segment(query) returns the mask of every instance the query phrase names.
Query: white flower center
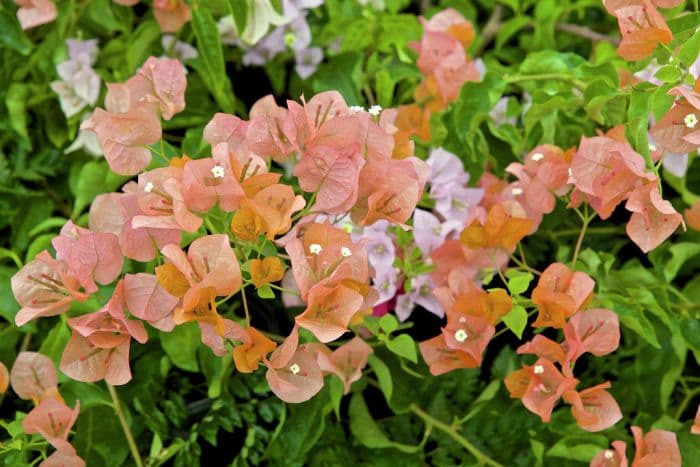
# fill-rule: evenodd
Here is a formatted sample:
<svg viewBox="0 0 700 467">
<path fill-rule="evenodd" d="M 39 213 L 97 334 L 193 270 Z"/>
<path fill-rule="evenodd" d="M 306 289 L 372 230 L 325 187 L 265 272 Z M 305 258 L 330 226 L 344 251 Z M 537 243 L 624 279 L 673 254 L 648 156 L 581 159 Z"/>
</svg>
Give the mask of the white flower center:
<svg viewBox="0 0 700 467">
<path fill-rule="evenodd" d="M 294 363 L 289 368 L 290 371 L 295 375 L 297 375 L 300 371 L 301 370 L 298 364 Z"/>
<path fill-rule="evenodd" d="M 544 372 L 544 367 L 541 365 L 535 365 L 534 370 L 534 374 L 538 374 L 537 375 L 545 373 Z"/>
<path fill-rule="evenodd" d="M 352 252 L 351 251 L 348 247 L 342 247 L 341 250 L 341 255 L 344 257 L 348 257 L 352 256 Z"/>
<path fill-rule="evenodd" d="M 352 106 L 348 108 L 348 111 L 352 113 L 358 113 L 363 112 L 365 111 L 364 107 L 360 106 Z"/>
<path fill-rule="evenodd" d="M 614 452 L 611 450 L 606 450 L 604 454 L 604 457 L 607 459 L 613 459 L 614 455 Z"/>
<path fill-rule="evenodd" d="M 376 116 L 377 116 L 381 113 L 382 109 L 382 107 L 378 105 L 374 105 L 370 107 L 368 111 L 371 115 Z"/>
<path fill-rule="evenodd" d="M 320 254 L 323 250 L 322 246 L 319 244 L 314 243 L 309 246 L 309 250 L 311 254 L 316 255 Z"/>
<path fill-rule="evenodd" d="M 225 176 L 225 172 L 223 167 L 219 165 L 215 165 L 211 170 L 212 175 L 216 178 L 222 178 Z"/>
<path fill-rule="evenodd" d="M 698 121 L 698 119 L 695 114 L 692 114 L 692 113 L 685 116 L 684 121 L 687 128 L 693 128 L 697 125 Z"/>
<path fill-rule="evenodd" d="M 456 341 L 461 343 L 465 341 L 468 337 L 467 332 L 463 329 L 459 329 L 455 332 L 454 336 Z"/>
<path fill-rule="evenodd" d="M 523 194 L 523 189 L 518 187 L 514 188 L 513 188 L 511 192 L 513 196 L 518 196 Z"/>
<path fill-rule="evenodd" d="M 149 193 L 153 190 L 154 186 L 152 182 L 147 182 L 145 186 L 144 187 L 144 191 Z"/>
<path fill-rule="evenodd" d="M 541 153 L 539 152 L 532 154 L 532 160 L 535 161 L 541 161 L 544 157 L 545 156 Z"/>
</svg>

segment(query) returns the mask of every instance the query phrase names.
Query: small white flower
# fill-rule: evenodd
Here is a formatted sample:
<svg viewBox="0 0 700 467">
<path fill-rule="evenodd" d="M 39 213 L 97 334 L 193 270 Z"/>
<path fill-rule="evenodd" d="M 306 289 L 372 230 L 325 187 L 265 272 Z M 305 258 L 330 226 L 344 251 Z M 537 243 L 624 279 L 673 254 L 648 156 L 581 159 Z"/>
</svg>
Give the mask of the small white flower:
<svg viewBox="0 0 700 467">
<path fill-rule="evenodd" d="M 382 107 L 378 105 L 374 105 L 370 107 L 368 111 L 370 115 L 377 116 L 381 113 L 382 109 Z"/>
<path fill-rule="evenodd" d="M 652 153 L 653 152 L 657 150 L 657 146 L 653 144 L 649 144 L 649 149 Z"/>
<path fill-rule="evenodd" d="M 466 318 L 464 317 L 460 317 L 458 321 L 461 323 L 465 323 L 466 322 Z"/>
<path fill-rule="evenodd" d="M 216 178 L 223 178 L 225 175 L 225 171 L 223 167 L 217 164 L 211 170 L 212 175 Z"/>
<path fill-rule="evenodd" d="M 295 375 L 297 375 L 301 370 L 298 364 L 294 363 L 289 368 L 290 371 Z"/>
<path fill-rule="evenodd" d="M 341 250 L 341 255 L 344 257 L 348 257 L 352 256 L 352 252 L 351 251 L 348 247 L 342 247 Z"/>
<path fill-rule="evenodd" d="M 360 106 L 350 106 L 348 109 L 349 112 L 354 113 L 358 113 L 363 112 L 365 111 L 364 107 Z"/>
<path fill-rule="evenodd" d="M 322 246 L 319 244 L 314 243 L 309 246 L 309 250 L 311 254 L 316 255 L 320 254 L 323 250 Z"/>
<path fill-rule="evenodd" d="M 685 116 L 684 121 L 687 128 L 693 128 L 697 125 L 698 121 L 698 119 L 695 114 L 692 113 Z"/>
<path fill-rule="evenodd" d="M 614 455 L 614 452 L 611 450 L 606 450 L 604 453 L 604 457 L 607 459 L 613 459 Z"/>
<path fill-rule="evenodd" d="M 148 181 L 144 187 L 144 191 L 149 193 L 153 190 L 154 186 L 152 182 Z"/>
<path fill-rule="evenodd" d="M 569 177 L 573 177 L 573 174 L 572 169 L 570 166 L 568 169 L 568 175 Z"/>
<path fill-rule="evenodd" d="M 535 161 L 539 161 L 543 159 L 544 157 L 545 156 L 541 153 L 539 152 L 532 154 L 532 160 Z"/>
<path fill-rule="evenodd" d="M 455 332 L 454 336 L 456 341 L 461 343 L 465 341 L 468 337 L 467 332 L 463 329 L 459 329 Z"/>
<path fill-rule="evenodd" d="M 538 374 L 537 375 L 545 373 L 544 372 L 544 367 L 541 365 L 535 365 L 534 370 L 534 374 Z"/>
<path fill-rule="evenodd" d="M 517 196 L 522 195 L 524 191 L 523 190 L 522 188 L 516 187 L 511 190 L 511 192 L 513 196 Z"/>
</svg>

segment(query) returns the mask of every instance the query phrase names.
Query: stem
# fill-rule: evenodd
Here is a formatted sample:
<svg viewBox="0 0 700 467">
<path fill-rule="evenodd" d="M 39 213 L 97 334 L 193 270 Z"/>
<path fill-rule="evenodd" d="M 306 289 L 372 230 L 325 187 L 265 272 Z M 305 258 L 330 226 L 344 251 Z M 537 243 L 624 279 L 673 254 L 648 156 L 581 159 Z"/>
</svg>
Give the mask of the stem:
<svg viewBox="0 0 700 467">
<path fill-rule="evenodd" d="M 694 389 L 686 393 L 686 395 L 679 406 L 675 414 L 675 418 L 679 420 L 685 410 L 690 402 L 695 396 L 700 395 L 700 385 Z"/>
<path fill-rule="evenodd" d="M 532 273 L 538 276 L 541 275 L 541 272 L 529 266 L 524 262 L 517 259 L 514 255 L 510 255 L 510 258 L 519 268 Z"/>
<path fill-rule="evenodd" d="M 539 73 L 541 74 L 519 75 L 504 76 L 504 80 L 508 83 L 517 83 L 527 81 L 552 80 L 556 80 L 572 82 L 577 88 L 586 89 L 586 83 L 570 75 L 562 73 Z"/>
<path fill-rule="evenodd" d="M 271 283 L 266 284 L 271 288 L 282 292 L 295 295 L 300 296 L 300 291 L 281 287 Z"/>
<path fill-rule="evenodd" d="M 498 331 L 493 335 L 492 339 L 497 337 L 504 333 L 506 331 L 510 329 L 506 326 Z M 527 313 L 528 319 L 538 311 L 537 308 L 535 308 Z"/>
<path fill-rule="evenodd" d="M 376 101 L 373 93 L 372 90 L 368 84 L 364 84 L 363 91 L 368 102 L 369 106 L 374 106 L 376 103 Z"/>
<path fill-rule="evenodd" d="M 245 292 L 245 287 L 242 287 L 241 290 L 242 301 L 243 303 L 247 327 L 250 327 L 250 315 L 247 300 Z"/>
<path fill-rule="evenodd" d="M 291 218 L 292 222 L 293 222 L 306 215 L 309 213 L 315 201 L 318 192 L 316 191 L 317 192 L 313 192 L 308 204 L 305 207 L 305 208 L 300 211 L 295 215 Z"/>
<path fill-rule="evenodd" d="M 474 52 L 475 57 L 476 56 L 480 55 L 483 50 L 487 47 L 497 34 L 501 26 L 501 20 L 503 9 L 501 5 L 496 5 L 482 31 L 481 38 L 482 36 L 481 42 Z"/>
<path fill-rule="evenodd" d="M 587 234 L 592 235 L 599 235 L 620 234 L 624 234 L 624 229 L 617 227 L 605 226 L 607 227 L 592 227 L 587 230 Z M 566 236 L 571 236 L 580 234 L 580 229 L 564 229 L 557 232 L 553 232 L 551 235 L 555 238 Z"/>
<path fill-rule="evenodd" d="M 574 269 L 576 265 L 577 259 L 581 248 L 582 242 L 588 227 L 588 225 L 595 215 L 595 214 L 589 218 L 588 213 L 588 207 L 587 204 L 585 208 L 586 212 L 583 218 L 583 225 L 579 234 L 575 248 L 572 261 L 572 269 Z"/>
<path fill-rule="evenodd" d="M 602 41 L 608 42 L 616 46 L 619 44 L 619 39 L 600 33 L 586 27 L 574 24 L 564 23 L 556 24 L 556 30 L 564 31 L 585 38 L 589 39 L 595 42 Z"/>
<path fill-rule="evenodd" d="M 503 465 L 492 459 L 482 452 L 468 440 L 459 434 L 455 427 L 446 424 L 434 418 L 415 404 L 410 404 L 410 410 L 424 421 L 429 427 L 433 427 L 439 429 L 452 438 L 459 444 L 472 454 L 479 462 L 496 467 L 504 467 Z"/>
<path fill-rule="evenodd" d="M 121 403 L 114 387 L 108 383 L 105 383 L 112 398 L 114 410 L 119 420 L 131 451 L 132 456 L 137 467 L 143 467 L 144 465 L 135 441 L 127 422 L 122 409 Z"/>
</svg>

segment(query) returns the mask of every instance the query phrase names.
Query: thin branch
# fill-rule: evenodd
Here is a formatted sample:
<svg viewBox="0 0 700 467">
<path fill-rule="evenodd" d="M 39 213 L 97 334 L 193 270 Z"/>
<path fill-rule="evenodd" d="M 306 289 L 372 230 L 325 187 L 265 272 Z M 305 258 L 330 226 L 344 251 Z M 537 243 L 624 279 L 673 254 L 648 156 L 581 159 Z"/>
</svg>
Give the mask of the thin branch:
<svg viewBox="0 0 700 467">
<path fill-rule="evenodd" d="M 415 404 L 410 404 L 410 410 L 424 421 L 428 426 L 436 428 L 442 431 L 453 439 L 475 457 L 480 464 L 490 465 L 494 467 L 504 467 L 503 465 L 492 459 L 481 451 L 468 440 L 458 433 L 454 426 L 448 425 L 441 421 L 436 419 Z"/>
<path fill-rule="evenodd" d="M 496 36 L 501 26 L 501 21 L 503 10 L 502 5 L 496 5 L 494 8 L 481 33 L 481 40 L 478 46 L 474 52 L 475 57 L 476 56 L 480 55 Z"/>
<path fill-rule="evenodd" d="M 144 465 L 137 446 L 126 419 L 118 396 L 114 387 L 108 383 L 106 384 L 113 402 L 114 410 L 119 420 L 131 452 L 132 456 L 137 467 L 143 467 Z"/>
<path fill-rule="evenodd" d="M 597 42 L 604 41 L 610 43 L 616 47 L 619 43 L 619 39 L 595 31 L 587 27 L 575 24 L 565 23 L 559 23 L 555 26 L 557 30 L 567 32 Z"/>
</svg>

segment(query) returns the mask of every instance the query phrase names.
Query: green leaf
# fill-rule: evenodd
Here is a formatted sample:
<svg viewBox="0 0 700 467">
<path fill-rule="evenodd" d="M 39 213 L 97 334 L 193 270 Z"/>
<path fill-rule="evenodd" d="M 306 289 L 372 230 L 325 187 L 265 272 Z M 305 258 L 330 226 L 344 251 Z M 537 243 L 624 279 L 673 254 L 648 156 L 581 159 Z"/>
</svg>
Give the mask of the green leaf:
<svg viewBox="0 0 700 467">
<path fill-rule="evenodd" d="M 678 55 L 679 60 L 684 66 L 689 67 L 695 62 L 700 54 L 700 29 L 697 29 L 693 35 L 687 40 L 683 44 L 680 48 Z"/>
<path fill-rule="evenodd" d="M 75 427 L 75 433 L 71 439 L 71 443 L 86 463 L 92 467 L 109 467 L 122 464 L 128 455 L 129 449 L 117 417 L 112 409 L 105 406 L 99 405 L 81 411 Z"/>
<path fill-rule="evenodd" d="M 51 243 L 55 235 L 50 233 L 41 235 L 33 239 L 27 248 L 25 256 L 25 262 L 31 261 L 37 254 L 46 249 L 51 248 Z"/>
<path fill-rule="evenodd" d="M 664 82 L 669 83 L 675 83 L 681 76 L 681 70 L 674 64 L 670 64 L 660 68 L 653 77 Z"/>
<path fill-rule="evenodd" d="M 337 419 L 340 420 L 340 406 L 342 398 L 344 394 L 344 386 L 342 380 L 336 375 L 330 375 L 330 379 L 328 380 L 329 392 L 332 407 Z"/>
<path fill-rule="evenodd" d="M 237 31 L 241 33 L 245 31 L 249 7 L 249 0 L 228 0 L 228 4 L 230 11 L 231 15 L 233 16 Z"/>
<path fill-rule="evenodd" d="M 53 209 L 53 205 L 47 201 L 39 202 L 35 199 L 27 199 L 19 203 L 17 214 L 14 216 L 12 224 L 12 233 L 11 237 L 12 249 L 16 251 L 24 251 L 29 245 L 31 238 L 28 234 L 32 228 L 44 219 L 49 218 Z"/>
<path fill-rule="evenodd" d="M 546 453 L 546 457 L 554 457 L 585 462 L 589 462 L 596 454 L 607 447 L 607 441 L 605 437 L 601 435 L 590 435 L 588 436 L 574 436 L 566 437 L 560 440 L 551 448 Z M 591 443 L 592 440 L 597 440 L 598 444 Z"/>
<path fill-rule="evenodd" d="M 107 32 L 120 31 L 124 32 L 127 28 L 116 19 L 112 10 L 113 2 L 110 0 L 90 0 L 90 1 L 87 7 L 87 16 L 102 29 Z"/>
<path fill-rule="evenodd" d="M 394 353 L 409 360 L 414 363 L 417 363 L 417 354 L 415 342 L 408 334 L 401 334 L 392 339 L 389 339 L 386 343 L 387 348 Z"/>
<path fill-rule="evenodd" d="M 175 327 L 171 333 L 161 333 L 160 338 L 161 346 L 174 365 L 186 371 L 199 372 L 199 366 L 197 356 L 197 350 L 200 345 L 200 330 L 196 323 L 192 322 L 188 322 Z"/>
<path fill-rule="evenodd" d="M 350 424 L 350 429 L 355 439 L 368 448 L 394 448 L 407 453 L 417 452 L 422 446 L 413 446 L 395 442 L 390 440 L 380 428 L 372 417 L 368 409 L 363 396 L 359 393 L 355 393 L 352 397 L 349 408 Z"/>
<path fill-rule="evenodd" d="M 314 446 L 323 433 L 325 425 L 325 415 L 324 408 L 328 398 L 326 389 L 308 401 L 298 404 L 287 404 L 286 409 L 289 413 L 286 419 L 277 431 L 278 435 L 271 443 L 266 451 L 266 455 L 273 465 L 302 465 L 306 458 L 307 454 Z"/>
<path fill-rule="evenodd" d="M 506 271 L 506 277 L 509 279 L 507 285 L 508 289 L 512 295 L 519 295 L 527 291 L 531 282 L 534 277 L 531 273 L 527 272 L 520 271 L 515 269 L 510 269 Z"/>
<path fill-rule="evenodd" d="M 520 339 L 522 338 L 522 334 L 527 324 L 528 317 L 525 308 L 519 305 L 515 305 L 508 314 L 507 314 L 502 318 L 507 327 Z"/>
<path fill-rule="evenodd" d="M 362 58 L 360 54 L 356 52 L 347 52 L 336 56 L 332 58 L 326 63 L 321 64 L 314 76 L 313 88 L 316 93 L 331 90 L 337 90 L 342 94 L 348 105 L 364 105 L 364 100 L 360 92 L 361 82 L 361 74 Z"/>
<path fill-rule="evenodd" d="M 59 320 L 54 326 L 43 341 L 39 349 L 40 353 L 47 356 L 53 360 L 57 367 L 64 349 L 70 338 L 71 334 L 70 329 L 63 320 Z"/>
<path fill-rule="evenodd" d="M 33 46 L 31 42 L 26 36 L 20 27 L 19 23 L 12 12 L 4 9 L 0 10 L 0 42 L 9 48 L 14 50 L 25 56 L 29 54 Z"/>
<path fill-rule="evenodd" d="M 32 237 L 47 230 L 61 227 L 66 223 L 68 219 L 61 217 L 52 217 L 42 221 L 31 229 L 29 232 L 29 236 Z"/>
<path fill-rule="evenodd" d="M 502 23 L 499 28 L 496 38 L 496 48 L 498 49 L 502 48 L 504 44 L 508 42 L 508 40 L 520 30 L 532 24 L 532 19 L 522 16 L 517 16 Z"/>
<path fill-rule="evenodd" d="M 76 198 L 72 214 L 75 219 L 94 199 L 97 195 L 108 192 L 113 191 L 124 183 L 129 178 L 113 174 L 107 165 L 105 161 L 92 161 L 85 164 L 82 168 L 75 187 L 74 194 Z"/>
<path fill-rule="evenodd" d="M 5 102 L 9 115 L 10 125 L 30 148 L 31 144 L 27 129 L 27 118 L 26 105 L 29 93 L 29 88 L 26 84 L 20 83 L 12 83 L 6 91 L 5 98 Z"/>
<path fill-rule="evenodd" d="M 154 43 L 160 38 L 161 34 L 159 26 L 154 19 L 149 21 L 143 21 L 129 38 L 126 54 L 126 62 L 128 69 L 126 73 L 128 77 L 133 74 L 145 61 Z"/>
<path fill-rule="evenodd" d="M 263 285 L 257 289 L 257 296 L 263 299 L 274 299 L 275 295 L 273 291 L 269 285 Z"/>
<path fill-rule="evenodd" d="M 393 389 L 393 382 L 391 372 L 384 362 L 375 355 L 369 355 L 368 362 L 378 380 L 379 386 L 387 402 L 391 400 Z"/>
<path fill-rule="evenodd" d="M 200 56 L 199 60 L 203 63 L 203 69 L 200 76 L 212 93 L 223 112 L 233 113 L 235 109 L 235 98 L 232 91 L 231 83 L 227 75 L 222 45 L 216 23 L 210 11 L 196 2 L 192 8 L 192 25 L 197 41 L 197 46 Z"/>
<path fill-rule="evenodd" d="M 669 282 L 674 279 L 685 262 L 697 255 L 700 254 L 700 243 L 681 242 L 670 246 L 669 250 L 671 254 L 671 259 L 665 263 L 663 270 L 665 278 Z"/>
<path fill-rule="evenodd" d="M 686 15 L 682 15 L 675 18 L 667 21 L 667 24 L 673 33 L 674 37 L 685 31 L 696 30 L 700 21 L 700 12 L 694 12 Z"/>
<path fill-rule="evenodd" d="M 384 332 L 387 334 L 390 334 L 397 329 L 399 323 L 395 316 L 391 314 L 386 314 L 379 319 L 379 324 Z"/>
</svg>

